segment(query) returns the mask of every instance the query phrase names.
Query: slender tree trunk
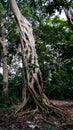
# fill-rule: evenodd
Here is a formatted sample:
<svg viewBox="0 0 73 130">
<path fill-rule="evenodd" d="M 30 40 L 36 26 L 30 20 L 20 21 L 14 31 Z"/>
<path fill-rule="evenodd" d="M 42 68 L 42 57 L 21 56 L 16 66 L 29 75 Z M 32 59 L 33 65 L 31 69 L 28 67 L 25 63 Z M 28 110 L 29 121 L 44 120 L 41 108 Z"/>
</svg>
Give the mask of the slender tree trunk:
<svg viewBox="0 0 73 130">
<path fill-rule="evenodd" d="M 6 96 L 8 95 L 8 72 L 7 59 L 7 50 L 6 41 L 5 34 L 4 25 L 2 28 L 2 44 L 3 50 L 2 51 L 2 55 L 3 69 L 3 91 Z"/>
<path fill-rule="evenodd" d="M 1 24 L 1 37 L 0 42 L 2 46 L 2 54 L 1 52 L 2 58 L 2 62 L 3 68 L 2 66 L 3 72 L 3 89 L 4 95 L 8 96 L 8 75 L 11 69 L 14 62 L 15 62 L 20 49 L 20 45 L 18 46 L 17 51 L 15 55 L 16 56 L 13 56 L 10 66 L 8 65 L 7 60 L 7 50 L 8 52 L 7 48 L 7 44 L 5 34 L 5 28 L 2 22 Z"/>
<path fill-rule="evenodd" d="M 5 47 L 3 49 L 2 55 L 3 67 L 3 91 L 5 95 L 8 95 L 8 73 L 7 60 L 7 52 L 5 51 L 7 51 Z"/>
</svg>

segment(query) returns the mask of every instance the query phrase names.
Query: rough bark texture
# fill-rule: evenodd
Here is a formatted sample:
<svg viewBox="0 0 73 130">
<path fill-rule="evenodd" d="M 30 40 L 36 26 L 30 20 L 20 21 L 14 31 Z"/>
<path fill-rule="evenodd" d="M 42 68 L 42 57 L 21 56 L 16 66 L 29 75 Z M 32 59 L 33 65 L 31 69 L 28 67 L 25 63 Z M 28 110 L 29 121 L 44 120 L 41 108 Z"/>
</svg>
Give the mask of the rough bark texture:
<svg viewBox="0 0 73 130">
<path fill-rule="evenodd" d="M 65 119 L 65 115 L 64 115 L 63 111 L 62 111 L 58 108 L 57 108 L 49 102 L 48 98 L 46 96 L 43 91 L 43 83 L 41 74 L 38 63 L 36 51 L 35 47 L 35 43 L 32 30 L 32 26 L 31 25 L 26 19 L 20 12 L 17 5 L 15 0 L 9 0 L 11 5 L 12 10 L 16 18 L 20 34 L 21 45 L 22 53 L 23 62 L 24 76 L 25 83 L 24 83 L 25 88 L 24 97 L 23 103 L 19 106 L 16 112 L 20 111 L 22 108 L 26 109 L 28 105 L 31 111 L 33 107 L 34 110 L 35 108 L 34 112 L 37 110 L 36 108 L 40 108 L 38 109 L 48 114 L 51 113 L 55 114 L 60 117 L 61 115 L 63 119 Z"/>
</svg>

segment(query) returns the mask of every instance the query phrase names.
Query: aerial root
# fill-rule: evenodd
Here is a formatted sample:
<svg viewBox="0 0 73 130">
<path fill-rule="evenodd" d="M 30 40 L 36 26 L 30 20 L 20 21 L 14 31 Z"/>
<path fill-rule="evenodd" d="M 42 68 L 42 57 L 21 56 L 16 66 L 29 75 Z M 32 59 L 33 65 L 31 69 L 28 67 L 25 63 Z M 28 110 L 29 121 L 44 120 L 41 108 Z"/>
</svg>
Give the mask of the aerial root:
<svg viewBox="0 0 73 130">
<path fill-rule="evenodd" d="M 39 95 L 39 99 L 37 96 L 31 88 L 29 88 L 29 91 L 32 96 L 31 99 L 33 102 L 33 104 L 31 104 L 30 98 L 27 99 L 26 100 L 24 99 L 22 104 L 19 105 L 15 112 L 15 115 L 16 113 L 19 117 L 19 115 L 22 116 L 20 115 L 30 114 L 30 113 L 34 114 L 38 111 L 43 112 L 41 113 L 45 113 L 45 114 L 50 116 L 51 115 L 57 117 L 59 120 L 60 118 L 60 122 L 62 119 L 62 122 L 66 122 L 65 123 L 70 121 L 70 116 L 69 118 L 68 114 L 66 114 L 63 110 L 52 104 L 46 96 L 44 93 L 42 97 L 42 94 L 40 97 Z M 33 105 L 35 105 L 36 109 L 33 110 Z M 18 113 L 18 112 L 22 111 L 21 112 L 22 113 Z M 28 106 L 28 111 L 27 109 Z M 25 110 L 23 111 L 20 110 Z M 27 100 L 29 99 L 29 101 Z M 30 101 L 30 105 L 29 103 Z"/>
<path fill-rule="evenodd" d="M 22 116 L 27 114 L 31 114 L 34 115 L 37 111 L 38 113 L 38 107 L 35 108 L 35 109 L 22 112 L 17 114 L 17 116 Z"/>
</svg>

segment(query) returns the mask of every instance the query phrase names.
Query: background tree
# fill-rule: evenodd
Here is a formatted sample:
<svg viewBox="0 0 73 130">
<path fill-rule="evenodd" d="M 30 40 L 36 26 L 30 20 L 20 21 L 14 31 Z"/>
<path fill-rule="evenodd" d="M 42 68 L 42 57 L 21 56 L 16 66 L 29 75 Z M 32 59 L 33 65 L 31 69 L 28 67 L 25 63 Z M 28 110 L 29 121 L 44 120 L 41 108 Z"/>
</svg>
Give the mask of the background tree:
<svg viewBox="0 0 73 130">
<path fill-rule="evenodd" d="M 0 28 L 1 34 L 0 38 L 1 48 L 1 52 L 2 58 L 1 56 L 2 61 L 1 59 L 3 71 L 3 91 L 5 95 L 8 95 L 8 76 L 10 72 L 9 73 L 10 69 L 10 68 L 15 60 L 15 59 L 17 55 L 17 53 L 15 56 L 16 51 L 18 54 L 18 48 L 19 50 L 18 44 L 20 44 L 16 42 L 19 42 L 15 40 L 19 39 L 17 38 L 19 37 L 16 31 L 16 27 L 15 29 L 11 29 L 13 25 L 14 27 L 15 23 L 15 20 L 13 23 L 11 22 L 14 18 L 10 11 L 8 7 L 8 3 L 5 1 L 4 1 L 0 3 L 0 8 L 1 6 L 0 10 L 0 14 L 2 19 L 0 21 Z M 14 35 L 15 33 L 15 37 L 13 39 L 9 38 Z M 17 44 L 18 45 L 14 44 L 14 43 L 15 41 Z"/>
</svg>

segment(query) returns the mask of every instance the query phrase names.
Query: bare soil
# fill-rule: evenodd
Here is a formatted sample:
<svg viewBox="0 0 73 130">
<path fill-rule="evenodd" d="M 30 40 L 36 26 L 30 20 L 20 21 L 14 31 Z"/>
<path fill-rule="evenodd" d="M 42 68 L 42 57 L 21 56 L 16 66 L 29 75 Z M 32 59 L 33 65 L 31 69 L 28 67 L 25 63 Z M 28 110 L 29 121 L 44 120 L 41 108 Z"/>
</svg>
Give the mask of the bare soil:
<svg viewBox="0 0 73 130">
<path fill-rule="evenodd" d="M 4 108 L 0 108 L 0 130 L 73 130 L 73 102 L 69 101 L 63 101 L 55 100 L 51 100 L 52 103 L 56 106 L 60 108 L 65 112 L 71 117 L 71 122 L 68 122 L 70 123 L 66 125 L 63 121 L 54 115 L 47 117 L 49 116 L 47 116 L 43 113 L 44 114 L 39 113 L 39 112 L 33 115 L 33 114 L 26 115 L 22 114 L 22 111 L 20 114 L 16 115 L 12 114 L 11 116 L 11 112 L 7 110 Z"/>
</svg>

